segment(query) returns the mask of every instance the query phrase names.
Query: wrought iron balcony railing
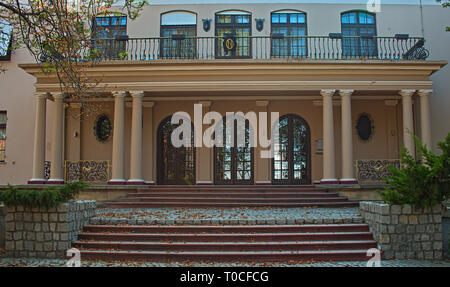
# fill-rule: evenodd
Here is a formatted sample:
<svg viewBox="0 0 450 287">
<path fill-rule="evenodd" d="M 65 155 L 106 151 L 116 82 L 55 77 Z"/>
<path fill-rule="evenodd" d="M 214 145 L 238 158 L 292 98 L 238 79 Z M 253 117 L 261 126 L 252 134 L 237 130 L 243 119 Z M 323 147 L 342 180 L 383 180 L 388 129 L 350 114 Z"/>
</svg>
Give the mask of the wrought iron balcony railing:
<svg viewBox="0 0 450 287">
<path fill-rule="evenodd" d="M 240 37 L 229 34 L 222 37 L 186 37 L 182 35 L 172 35 L 172 37 L 144 38 L 128 38 L 127 36 L 115 39 L 103 39 L 94 41 L 89 57 L 94 57 L 98 60 L 147 60 L 180 59 L 272 59 L 280 58 L 287 59 L 326 59 L 335 60 L 358 59 L 391 60 L 424 60 L 429 56 L 429 52 L 425 49 L 425 39 L 418 37 L 410 37 L 406 34 L 399 34 L 394 37 L 356 36 L 348 37 L 333 33 L 328 36 L 285 36 L 281 34 L 274 34 L 270 36 L 262 36 Z"/>
</svg>

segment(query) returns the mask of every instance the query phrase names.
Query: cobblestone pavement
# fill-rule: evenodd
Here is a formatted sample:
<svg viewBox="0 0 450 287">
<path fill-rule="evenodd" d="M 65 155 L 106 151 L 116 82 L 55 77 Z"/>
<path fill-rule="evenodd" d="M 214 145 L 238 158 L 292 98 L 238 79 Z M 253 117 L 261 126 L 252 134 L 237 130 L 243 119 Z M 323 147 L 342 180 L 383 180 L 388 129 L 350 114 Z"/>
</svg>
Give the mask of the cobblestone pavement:
<svg viewBox="0 0 450 287">
<path fill-rule="evenodd" d="M 362 220 L 358 208 L 226 208 L 222 209 L 218 208 L 203 209 L 181 208 L 161 208 L 139 209 L 104 208 L 97 210 L 97 216 L 90 220 L 90 224 L 194 224 L 303 224 L 338 223 L 360 223 Z"/>
<path fill-rule="evenodd" d="M 296 263 L 292 262 L 286 263 L 256 263 L 252 264 L 244 263 L 218 263 L 196 262 L 173 262 L 169 263 L 153 262 L 142 263 L 136 262 L 92 262 L 82 261 L 81 266 L 84 267 L 367 267 L 367 261 L 353 261 L 331 262 L 304 262 Z M 64 260 L 53 260 L 31 259 L 16 259 L 0 258 L 0 267 L 64 267 L 67 262 Z M 381 261 L 381 267 L 450 267 L 450 261 L 441 261 L 391 260 Z"/>
</svg>

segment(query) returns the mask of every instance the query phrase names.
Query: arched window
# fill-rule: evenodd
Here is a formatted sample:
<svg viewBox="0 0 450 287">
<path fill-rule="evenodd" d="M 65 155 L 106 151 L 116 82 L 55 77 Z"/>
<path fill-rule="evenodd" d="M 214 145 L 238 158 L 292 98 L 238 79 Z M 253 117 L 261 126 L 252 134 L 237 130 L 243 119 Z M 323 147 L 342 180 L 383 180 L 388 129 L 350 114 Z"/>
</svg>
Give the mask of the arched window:
<svg viewBox="0 0 450 287">
<path fill-rule="evenodd" d="M 8 22 L 4 20 L 0 19 L 0 61 L 9 61 L 11 58 L 11 51 L 12 27 L 9 22 Z"/>
<path fill-rule="evenodd" d="M 289 10 L 284 10 L 271 13 L 272 46 L 272 57 L 305 57 L 307 54 L 307 44 L 306 40 L 307 30 L 306 14 L 304 12 Z"/>
<path fill-rule="evenodd" d="M 244 11 L 230 10 L 216 13 L 216 18 L 215 27 L 216 31 L 215 34 L 218 38 L 216 44 L 216 58 L 251 58 L 251 15 L 250 13 Z M 227 39 L 232 39 L 228 42 L 231 44 L 226 45 Z"/>
<path fill-rule="evenodd" d="M 341 29 L 343 37 L 343 55 L 346 57 L 376 57 L 378 53 L 377 50 L 377 42 L 375 37 L 377 36 L 376 25 L 376 18 L 374 14 L 364 11 L 349 11 L 341 14 Z M 359 38 L 344 38 L 350 36 L 356 36 Z"/>
<path fill-rule="evenodd" d="M 195 13 L 184 11 L 175 11 L 162 14 L 161 17 L 161 37 L 166 38 L 161 40 L 161 58 L 191 59 L 196 57 L 196 42 L 195 37 L 197 33 L 197 17 Z"/>
</svg>

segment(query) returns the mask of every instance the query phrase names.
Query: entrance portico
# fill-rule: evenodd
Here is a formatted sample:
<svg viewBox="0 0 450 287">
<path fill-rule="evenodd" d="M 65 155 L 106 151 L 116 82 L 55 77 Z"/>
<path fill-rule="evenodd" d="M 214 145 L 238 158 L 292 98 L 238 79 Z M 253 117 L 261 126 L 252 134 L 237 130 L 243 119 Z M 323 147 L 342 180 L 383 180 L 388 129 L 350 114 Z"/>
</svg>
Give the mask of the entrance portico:
<svg viewBox="0 0 450 287">
<path fill-rule="evenodd" d="M 292 114 L 304 119 L 311 129 L 311 135 L 304 146 L 310 149 L 305 162 L 310 162 L 311 176 L 309 181 L 301 181 L 301 185 L 319 181 L 323 184 L 354 184 L 358 182 L 355 174 L 354 161 L 362 159 L 396 159 L 381 150 L 368 151 L 366 155 L 361 155 L 361 146 L 367 144 L 360 140 L 355 129 L 356 117 L 362 113 L 389 113 L 384 103 L 401 102 L 401 108 L 394 105 L 396 115 L 389 115 L 384 123 L 376 122 L 376 134 L 372 136 L 377 140 L 390 134 L 389 147 L 396 155 L 403 144 L 413 152 L 412 135 L 405 130 L 414 131 L 414 121 L 420 121 L 420 134 L 426 144 L 430 145 L 430 119 L 428 99 L 432 82 L 427 78 L 431 73 L 438 70 L 443 63 L 438 62 L 366 63 L 356 62 L 308 62 L 284 63 L 275 61 L 256 63 L 245 61 L 227 63 L 217 61 L 205 63 L 193 61 L 184 64 L 128 63 L 110 63 L 100 64 L 105 82 L 99 84 L 102 95 L 97 101 L 105 104 L 105 113 L 113 119 L 111 141 L 102 144 L 90 142 L 93 135 L 81 133 L 81 160 L 110 160 L 111 171 L 108 184 L 163 184 L 158 175 L 161 171 L 159 161 L 166 161 L 158 147 L 161 139 L 157 129 L 164 119 L 179 111 L 183 111 L 193 116 L 194 105 L 203 102 L 209 104 L 204 111 L 215 111 L 224 116 L 228 112 L 241 112 L 257 111 L 278 112 L 280 117 Z M 65 173 L 63 161 L 72 160 L 68 154 L 64 154 L 64 117 L 64 103 L 71 103 L 58 91 L 56 79 L 41 81 L 37 65 L 23 65 L 24 69 L 37 77 L 36 98 L 35 153 L 31 183 L 62 183 Z M 256 147 L 249 169 L 239 170 L 240 166 L 249 166 L 247 162 L 231 161 L 229 165 L 210 147 L 196 147 L 192 161 L 194 166 L 185 166 L 195 171 L 195 184 L 220 184 L 216 179 L 218 159 L 222 164 L 222 176 L 228 176 L 228 171 L 252 174 L 249 184 L 270 184 L 274 182 L 274 167 L 272 161 L 260 158 L 261 147 Z M 52 100 L 56 110 L 53 128 L 51 151 L 51 175 L 48 181 L 44 180 L 46 99 Z M 288 168 L 285 174 L 292 177 L 296 170 L 299 174 L 308 170 L 300 167 L 300 160 L 297 170 Z M 420 117 L 413 118 L 413 104 L 420 104 Z M 82 156 L 99 148 L 98 158 L 89 158 Z M 285 161 L 286 168 L 297 163 Z M 90 125 L 89 120 L 81 122 L 81 126 Z M 420 102 L 413 101 L 416 96 L 420 97 Z M 117 77 L 117 71 L 121 71 L 122 77 Z M 203 125 L 203 133 L 209 125 Z M 110 156 L 104 153 L 110 148 Z M 141 76 L 136 78 L 138 70 Z"/>
</svg>

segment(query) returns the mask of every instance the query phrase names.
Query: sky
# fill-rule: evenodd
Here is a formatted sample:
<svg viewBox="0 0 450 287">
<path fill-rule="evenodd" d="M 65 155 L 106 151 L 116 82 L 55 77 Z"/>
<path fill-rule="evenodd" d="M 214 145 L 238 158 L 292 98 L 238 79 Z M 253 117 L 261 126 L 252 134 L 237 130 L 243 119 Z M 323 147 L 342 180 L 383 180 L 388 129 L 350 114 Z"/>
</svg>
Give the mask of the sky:
<svg viewBox="0 0 450 287">
<path fill-rule="evenodd" d="M 420 3 L 420 0 L 281 0 L 277 1 L 271 0 L 148 0 L 150 4 L 158 5 L 171 4 L 245 4 L 252 3 L 250 4 L 273 3 L 284 3 L 282 4 L 297 3 L 301 4 L 306 3 L 325 3 L 348 4 L 366 4 L 370 1 L 377 1 L 381 2 L 381 5 L 388 4 L 409 4 L 416 5 Z M 422 0 L 422 5 L 441 5 L 435 1 L 437 0 Z"/>
</svg>

